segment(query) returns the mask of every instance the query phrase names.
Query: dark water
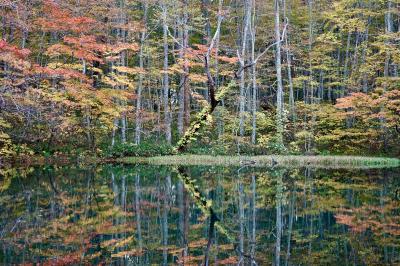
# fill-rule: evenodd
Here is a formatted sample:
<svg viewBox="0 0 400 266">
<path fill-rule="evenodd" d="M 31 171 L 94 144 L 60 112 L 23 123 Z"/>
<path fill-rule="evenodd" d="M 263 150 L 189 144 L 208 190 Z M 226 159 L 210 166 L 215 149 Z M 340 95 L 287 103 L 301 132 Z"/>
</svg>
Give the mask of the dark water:
<svg viewBox="0 0 400 266">
<path fill-rule="evenodd" d="M 41 167 L 26 169 L 10 169 L 0 177 L 0 264 L 6 265 L 39 263 L 43 265 L 94 265 L 98 264 L 133 265 L 205 265 L 280 265 L 400 265 L 400 169 L 359 170 L 273 169 L 247 169 L 208 167 L 173 168 L 150 166 L 103 166 L 98 168 L 56 167 Z"/>
</svg>

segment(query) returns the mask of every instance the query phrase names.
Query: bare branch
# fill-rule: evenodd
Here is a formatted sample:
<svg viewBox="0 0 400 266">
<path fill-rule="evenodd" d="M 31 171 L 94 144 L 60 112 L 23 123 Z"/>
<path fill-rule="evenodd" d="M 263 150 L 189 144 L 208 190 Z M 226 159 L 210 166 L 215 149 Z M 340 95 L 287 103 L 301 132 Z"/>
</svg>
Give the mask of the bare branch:
<svg viewBox="0 0 400 266">
<path fill-rule="evenodd" d="M 242 71 L 257 64 L 260 59 L 266 54 L 268 50 L 279 43 L 283 42 L 285 37 L 288 24 L 289 23 L 285 23 L 282 33 L 282 36 L 280 40 L 273 43 L 267 46 L 264 51 L 259 54 L 254 61 L 246 65 L 244 65 L 244 59 L 240 57 L 239 51 L 237 49 L 237 54 L 239 59 L 240 65 L 240 67 L 238 71 L 234 74 L 237 80 Z"/>
</svg>

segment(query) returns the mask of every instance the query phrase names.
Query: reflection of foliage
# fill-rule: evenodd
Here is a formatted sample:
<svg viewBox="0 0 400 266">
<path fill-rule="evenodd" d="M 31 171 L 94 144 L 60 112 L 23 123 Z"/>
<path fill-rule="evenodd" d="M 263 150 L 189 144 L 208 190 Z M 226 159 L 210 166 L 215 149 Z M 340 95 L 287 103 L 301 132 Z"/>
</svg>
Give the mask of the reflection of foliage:
<svg viewBox="0 0 400 266">
<path fill-rule="evenodd" d="M 218 224 L 229 230 L 230 239 L 216 227 L 212 246 L 209 251 L 211 263 L 217 260 L 220 265 L 236 263 L 241 259 L 237 247 L 239 239 L 240 227 L 238 197 L 238 183 L 244 188 L 241 195 L 244 211 L 244 256 L 249 256 L 252 244 L 250 236 L 251 232 L 252 207 L 256 208 L 256 237 L 254 258 L 259 265 L 268 265 L 272 262 L 276 241 L 276 203 L 281 204 L 282 214 L 281 263 L 288 256 L 287 247 L 290 242 L 290 265 L 341 264 L 344 260 L 353 261 L 363 260 L 366 265 L 382 265 L 384 261 L 384 249 L 398 250 L 400 230 L 399 204 L 394 199 L 395 189 L 399 186 L 395 177 L 399 171 L 379 170 L 323 170 L 301 169 L 296 170 L 268 169 L 242 169 L 239 176 L 236 169 L 217 167 L 189 167 L 186 171 L 187 182 L 167 168 L 150 166 L 132 168 L 107 165 L 97 169 L 78 170 L 73 168 L 11 169 L 2 172 L 0 198 L 0 242 L 6 249 L 6 253 L 0 252 L 0 257 L 5 257 L 14 264 L 22 262 L 20 255 L 24 253 L 25 260 L 58 265 L 77 264 L 123 263 L 134 262 L 161 264 L 164 260 L 169 264 L 184 261 L 185 265 L 203 263 L 205 250 L 208 244 L 209 214 L 207 207 L 212 206 L 220 220 Z M 252 175 L 256 176 L 255 205 L 253 205 Z M 388 255 L 387 262 L 397 263 L 396 256 Z M 199 206 L 198 200 L 207 202 L 204 206 Z M 137 173 L 140 177 L 140 182 L 136 184 Z M 135 200 L 139 200 L 139 210 L 135 204 Z M 289 227 L 291 215 L 294 223 Z M 140 220 L 138 225 L 137 217 L 140 212 Z M 137 232 L 141 225 L 141 235 Z"/>
</svg>

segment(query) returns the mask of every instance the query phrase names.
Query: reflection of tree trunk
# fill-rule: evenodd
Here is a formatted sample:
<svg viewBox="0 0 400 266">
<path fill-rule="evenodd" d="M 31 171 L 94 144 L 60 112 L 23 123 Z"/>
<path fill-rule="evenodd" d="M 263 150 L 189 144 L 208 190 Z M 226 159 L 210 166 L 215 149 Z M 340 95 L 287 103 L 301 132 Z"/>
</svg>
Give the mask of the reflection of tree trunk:
<svg viewBox="0 0 400 266">
<path fill-rule="evenodd" d="M 380 189 L 379 198 L 381 213 L 380 217 L 382 221 L 382 223 L 385 223 L 385 200 L 387 192 L 386 189 L 386 185 L 385 187 L 386 182 L 383 182 L 382 188 Z M 388 264 L 388 246 L 385 244 L 387 243 L 386 238 L 387 237 L 386 233 L 384 233 L 382 234 L 383 240 L 383 246 L 384 258 L 385 264 Z M 387 175 L 385 171 L 384 174 L 384 181 L 386 181 Z"/>
<path fill-rule="evenodd" d="M 134 198 L 135 206 L 136 221 L 137 231 L 137 240 L 139 248 L 139 250 L 142 250 L 143 246 L 142 240 L 141 223 L 141 219 L 140 200 L 140 176 L 141 175 L 137 174 L 135 176 L 135 200 Z"/>
<path fill-rule="evenodd" d="M 124 175 L 122 176 L 121 185 L 121 208 L 125 213 L 126 211 L 126 198 L 127 194 L 126 187 L 126 176 Z M 120 218 L 120 221 L 117 221 L 117 224 L 126 224 L 126 216 L 125 214 Z M 125 232 L 123 232 L 119 234 L 119 237 L 125 239 L 127 235 L 127 233 Z M 120 247 L 119 246 L 118 251 L 122 251 L 124 247 Z M 122 264 L 123 260 L 121 257 L 121 262 Z"/>
<path fill-rule="evenodd" d="M 167 176 L 165 181 L 166 181 L 164 188 L 164 204 L 163 208 L 162 229 L 162 235 L 163 255 L 163 265 L 168 265 L 168 248 L 167 250 L 168 242 L 168 221 L 169 203 L 170 191 L 171 177 Z"/>
<path fill-rule="evenodd" d="M 283 181 L 282 179 L 283 173 L 279 172 L 277 177 L 276 196 L 276 233 L 275 254 L 275 266 L 279 266 L 280 264 L 281 245 L 282 225 L 282 210 L 283 190 Z"/>
<path fill-rule="evenodd" d="M 184 255 L 185 257 L 188 256 L 188 241 L 189 223 L 189 197 L 188 193 L 184 188 L 183 195 L 183 207 L 184 205 L 183 214 L 183 218 L 184 225 L 183 223 L 184 245 Z"/>
<path fill-rule="evenodd" d="M 182 182 L 179 182 L 178 187 L 179 212 L 179 224 L 180 238 L 181 242 L 180 244 L 183 249 L 182 256 L 183 258 L 187 256 L 187 248 L 188 242 L 187 238 L 188 232 L 188 209 L 189 205 L 187 192 L 186 191 Z"/>
<path fill-rule="evenodd" d="M 294 214 L 296 197 L 296 188 L 294 188 L 292 192 L 290 204 L 289 209 L 289 217 L 288 232 L 287 249 L 285 261 L 285 265 L 288 266 L 289 264 L 290 257 L 291 253 L 291 239 L 293 223 Z"/>
<path fill-rule="evenodd" d="M 254 173 L 252 176 L 252 181 L 251 185 L 252 191 L 252 199 L 251 203 L 252 211 L 252 225 L 251 244 L 251 260 L 252 265 L 254 264 L 256 247 L 256 179 Z"/>
<path fill-rule="evenodd" d="M 205 252 L 205 263 L 203 263 L 207 266 L 209 265 L 209 254 L 213 241 L 215 233 L 215 223 L 219 220 L 216 215 L 212 208 L 210 208 L 210 223 L 208 231 L 208 241 L 207 246 Z"/>
<path fill-rule="evenodd" d="M 119 206 L 119 190 L 117 182 L 113 171 L 111 174 L 112 188 L 114 201 L 114 205 L 115 207 Z M 116 220 L 113 219 L 113 223 L 118 224 L 118 218 L 116 218 Z M 112 236 L 113 238 L 117 238 L 118 237 L 117 235 L 113 233 Z"/>
<path fill-rule="evenodd" d="M 118 198 L 119 193 L 118 184 L 116 182 L 114 173 L 111 173 L 112 184 L 112 188 L 114 196 L 114 205 L 117 206 L 119 205 L 119 196 Z"/>
<path fill-rule="evenodd" d="M 240 252 L 239 265 L 244 265 L 244 256 L 243 258 L 244 251 L 244 212 L 243 185 L 239 177 L 237 187 L 238 185 L 238 198 L 239 222 L 240 227 L 239 242 L 239 250 Z"/>
<path fill-rule="evenodd" d="M 126 176 L 124 175 L 122 176 L 121 187 L 121 206 L 124 212 L 125 210 L 126 212 Z"/>
</svg>

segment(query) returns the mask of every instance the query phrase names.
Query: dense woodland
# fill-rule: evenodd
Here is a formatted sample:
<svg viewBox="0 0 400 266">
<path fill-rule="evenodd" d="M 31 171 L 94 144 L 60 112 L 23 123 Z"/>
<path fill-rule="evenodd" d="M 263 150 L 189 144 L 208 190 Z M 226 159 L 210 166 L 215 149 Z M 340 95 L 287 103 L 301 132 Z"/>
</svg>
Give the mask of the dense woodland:
<svg viewBox="0 0 400 266">
<path fill-rule="evenodd" d="M 0 4 L 1 29 L 0 54 L 0 159 L 29 154 L 49 155 L 60 154 L 96 154 L 101 156 L 158 155 L 180 152 L 216 154 L 385 154 L 395 156 L 400 154 L 400 89 L 399 69 L 400 59 L 400 1 L 396 0 L 230 0 L 175 0 L 2 0 Z"/>
</svg>

